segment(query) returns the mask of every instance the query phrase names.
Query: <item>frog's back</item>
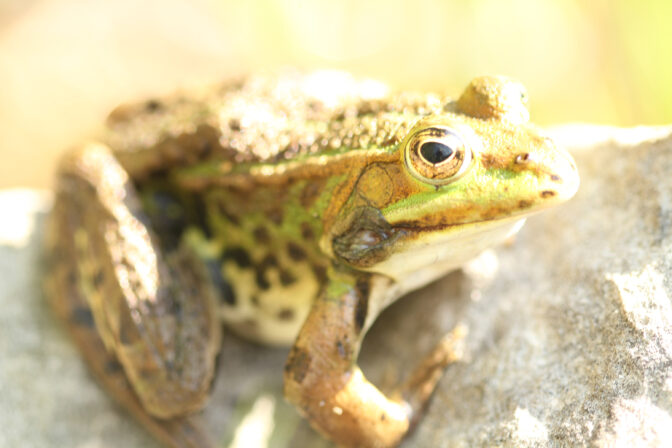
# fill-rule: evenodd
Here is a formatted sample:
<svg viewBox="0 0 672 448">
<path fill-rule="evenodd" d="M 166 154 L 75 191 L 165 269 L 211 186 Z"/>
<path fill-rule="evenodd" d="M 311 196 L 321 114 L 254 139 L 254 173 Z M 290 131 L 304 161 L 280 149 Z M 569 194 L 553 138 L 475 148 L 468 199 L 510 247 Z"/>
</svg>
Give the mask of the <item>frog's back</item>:
<svg viewBox="0 0 672 448">
<path fill-rule="evenodd" d="M 326 151 L 342 151 L 373 147 L 385 147 L 398 143 L 406 131 L 404 115 L 429 113 L 443 105 L 437 96 L 417 94 L 389 94 L 385 85 L 376 81 L 355 79 L 347 73 L 331 71 L 307 73 L 288 71 L 278 75 L 260 75 L 229 82 L 197 92 L 122 106 L 113 111 L 108 119 L 106 141 L 122 165 L 136 180 L 171 167 L 190 165 L 205 160 L 273 163 Z"/>
<path fill-rule="evenodd" d="M 169 251 L 185 240 L 199 255 L 209 268 L 221 300 L 219 314 L 232 330 L 250 339 L 273 344 L 290 344 L 298 332 L 320 287 L 324 284 L 328 260 L 317 246 L 324 224 L 325 209 L 342 177 L 338 167 L 305 176 L 278 175 L 282 184 L 264 182 L 265 175 L 247 170 L 259 163 L 274 167 L 288 160 L 297 160 L 326 152 L 339 153 L 372 147 L 384 147 L 398 143 L 403 137 L 407 123 L 397 111 L 409 110 L 411 104 L 425 105 L 427 95 L 398 95 L 396 104 L 384 85 L 378 82 L 357 80 L 346 73 L 322 71 L 308 74 L 291 71 L 280 74 L 255 76 L 198 92 L 123 106 L 113 112 L 108 121 L 107 143 L 114 151 L 116 158 L 134 180 L 148 217 L 163 247 Z M 245 184 L 206 183 L 201 171 L 216 166 L 227 180 L 242 174 L 245 178 Z M 223 161 L 236 173 L 222 169 Z M 187 178 L 193 182 L 188 185 L 181 182 Z"/>
</svg>

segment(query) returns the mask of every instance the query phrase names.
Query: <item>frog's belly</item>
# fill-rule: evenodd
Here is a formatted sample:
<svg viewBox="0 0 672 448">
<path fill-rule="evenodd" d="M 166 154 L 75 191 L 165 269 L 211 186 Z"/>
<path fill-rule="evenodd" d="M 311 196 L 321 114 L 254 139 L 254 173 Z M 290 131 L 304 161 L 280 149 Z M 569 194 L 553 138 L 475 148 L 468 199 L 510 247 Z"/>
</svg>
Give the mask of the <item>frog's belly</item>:
<svg viewBox="0 0 672 448">
<path fill-rule="evenodd" d="M 290 278 L 279 269 L 266 269 L 261 280 L 258 272 L 252 267 L 241 267 L 232 262 L 227 262 L 221 267 L 233 293 L 232 303 L 223 303 L 219 310 L 220 315 L 225 325 L 235 333 L 251 341 L 271 345 L 291 345 L 296 337 L 307 316 L 314 299 L 319 291 L 319 283 L 308 262 L 293 264 Z"/>
</svg>

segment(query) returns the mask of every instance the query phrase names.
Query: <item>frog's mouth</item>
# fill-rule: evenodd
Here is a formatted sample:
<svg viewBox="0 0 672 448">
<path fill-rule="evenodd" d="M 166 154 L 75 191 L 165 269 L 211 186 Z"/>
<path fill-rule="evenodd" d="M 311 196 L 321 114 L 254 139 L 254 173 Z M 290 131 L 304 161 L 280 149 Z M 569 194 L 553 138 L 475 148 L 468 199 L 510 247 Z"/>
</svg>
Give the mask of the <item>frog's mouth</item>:
<svg viewBox="0 0 672 448">
<path fill-rule="evenodd" d="M 366 258 L 367 265 L 357 264 L 359 269 L 375 272 L 400 280 L 415 276 L 437 278 L 447 272 L 459 267 L 485 250 L 498 244 L 517 232 L 525 222 L 525 216 L 513 216 L 505 219 L 475 222 L 429 229 L 394 228 L 393 236 L 389 240 L 386 250 L 378 250 Z"/>
<path fill-rule="evenodd" d="M 505 219 L 494 219 L 474 222 L 424 227 L 405 224 L 390 225 L 379 210 L 369 207 L 360 207 L 354 211 L 348 220 L 349 224 L 346 229 L 333 238 L 332 249 L 335 256 L 356 268 L 381 273 L 395 277 L 402 274 L 410 273 L 427 265 L 447 261 L 457 266 L 505 238 L 520 227 L 524 220 L 524 216 L 512 216 Z"/>
<path fill-rule="evenodd" d="M 522 213 L 515 216 L 510 216 L 504 219 L 496 219 L 429 228 L 418 228 L 412 229 L 395 226 L 404 237 L 397 240 L 396 250 L 385 259 L 380 261 L 370 268 L 375 271 L 382 273 L 394 278 L 399 278 L 431 266 L 444 272 L 457 268 L 487 249 L 500 243 L 518 231 L 524 223 L 526 218 L 530 213 Z"/>
<path fill-rule="evenodd" d="M 459 212 L 450 215 L 450 219 L 443 221 L 446 215 L 430 216 L 417 221 L 403 221 L 388 223 L 395 238 L 392 249 L 388 251 L 386 258 L 379 258 L 376 262 L 362 268 L 370 271 L 377 272 L 399 279 L 431 267 L 434 272 L 446 272 L 459 267 L 485 250 L 498 244 L 517 232 L 528 217 L 565 200 L 556 198 L 537 196 L 541 199 L 537 202 L 530 201 L 515 207 L 506 206 L 501 209 L 494 207 L 485 208 L 480 212 L 459 217 Z"/>
</svg>

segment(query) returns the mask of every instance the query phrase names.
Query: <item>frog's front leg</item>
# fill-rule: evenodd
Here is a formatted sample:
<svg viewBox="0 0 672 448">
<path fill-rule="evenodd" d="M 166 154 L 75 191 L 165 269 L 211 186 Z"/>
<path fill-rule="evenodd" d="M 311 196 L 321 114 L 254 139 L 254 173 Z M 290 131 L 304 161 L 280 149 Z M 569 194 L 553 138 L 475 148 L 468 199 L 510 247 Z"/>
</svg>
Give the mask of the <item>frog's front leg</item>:
<svg viewBox="0 0 672 448">
<path fill-rule="evenodd" d="M 353 447 L 395 447 L 412 426 L 433 390 L 446 366 L 456 359 L 455 338 L 447 338 L 422 362 L 402 389 L 402 397 L 396 400 L 387 397 L 366 379 L 357 365 L 357 358 L 364 335 L 366 322 L 372 321 L 374 316 L 367 316 L 374 310 L 367 310 L 372 280 L 371 274 L 343 271 L 334 268 L 329 271 L 329 283 L 322 294 L 316 301 L 290 353 L 285 370 L 285 396 L 300 409 L 314 427 L 338 444 Z"/>
<path fill-rule="evenodd" d="M 120 402 L 156 434 L 174 446 L 204 446 L 204 439 L 184 415 L 202 407 L 208 396 L 220 340 L 220 329 L 216 317 L 214 297 L 210 294 L 206 277 L 189 249 L 184 246 L 164 255 L 143 211 L 133 184 L 107 147 L 97 144 L 89 144 L 67 155 L 60 165 L 55 202 L 48 233 L 50 257 L 47 291 L 54 309 L 66 322 L 92 370 L 115 397 Z"/>
</svg>

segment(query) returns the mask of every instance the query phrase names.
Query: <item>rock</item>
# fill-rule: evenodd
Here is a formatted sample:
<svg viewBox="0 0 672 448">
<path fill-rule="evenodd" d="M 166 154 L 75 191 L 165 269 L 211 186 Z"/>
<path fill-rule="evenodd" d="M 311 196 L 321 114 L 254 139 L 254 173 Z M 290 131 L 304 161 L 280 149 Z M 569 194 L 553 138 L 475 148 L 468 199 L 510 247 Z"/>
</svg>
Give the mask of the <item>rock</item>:
<svg viewBox="0 0 672 448">
<path fill-rule="evenodd" d="M 587 126 L 569 126 L 552 130 L 554 138 L 570 147 L 579 167 L 583 184 L 572 202 L 531 218 L 512 244 L 487 252 L 459 271 L 393 305 L 379 319 L 368 336 L 361 356 L 363 370 L 385 390 L 391 390 L 439 337 L 460 322 L 468 329 L 465 358 L 448 369 L 421 423 L 402 447 L 505 446 L 672 446 L 672 140 L 672 128 L 621 129 Z M 0 307 L 0 422 L 0 446 L 71 446 L 76 447 L 159 446 L 100 390 L 88 374 L 60 324 L 52 317 L 40 292 L 40 236 L 49 194 L 29 191 L 0 192 L 3 219 L 0 226 Z M 329 447 L 281 398 L 281 372 L 287 350 L 256 347 L 226 335 L 213 399 L 203 418 L 224 447 Z"/>
</svg>

